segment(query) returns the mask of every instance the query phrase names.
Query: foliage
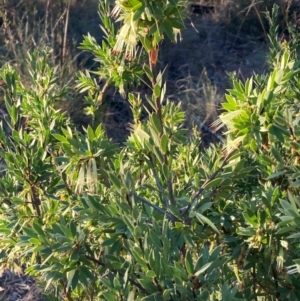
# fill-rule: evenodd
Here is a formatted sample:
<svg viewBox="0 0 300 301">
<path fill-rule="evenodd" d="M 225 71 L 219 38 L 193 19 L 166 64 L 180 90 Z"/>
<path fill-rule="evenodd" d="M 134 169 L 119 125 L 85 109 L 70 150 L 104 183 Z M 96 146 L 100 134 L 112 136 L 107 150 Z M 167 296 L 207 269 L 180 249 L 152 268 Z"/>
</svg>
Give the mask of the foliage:
<svg viewBox="0 0 300 301">
<path fill-rule="evenodd" d="M 155 66 L 157 62 L 159 49 L 159 44 L 166 36 L 172 41 L 176 41 L 180 30 L 184 28 L 183 23 L 184 16 L 185 1 L 148 1 L 141 0 L 123 1 L 116 1 L 114 9 L 111 12 L 109 2 L 100 0 L 99 13 L 102 25 L 100 27 L 105 37 L 100 46 L 95 38 L 88 34 L 80 45 L 80 49 L 91 52 L 95 57 L 95 61 L 100 63 L 99 68 L 95 71 L 91 72 L 79 73 L 79 83 L 77 86 L 81 92 L 89 91 L 84 101 L 89 105 L 86 109 L 86 112 L 94 117 L 105 96 L 106 91 L 112 84 L 119 89 L 120 94 L 125 97 L 126 95 L 125 89 L 132 88 L 135 83 L 140 84 L 142 73 L 142 66 L 148 55 L 150 67 Z M 117 33 L 115 24 L 122 22 Z M 91 73 L 95 74 L 99 79 L 98 81 L 91 77 Z M 140 43 L 143 47 L 137 47 Z M 102 86 L 97 83 L 103 83 Z M 112 18 L 116 19 L 115 23 Z"/>
<path fill-rule="evenodd" d="M 156 72 L 154 66 L 144 64 L 142 69 L 152 89 L 145 106 L 149 111 L 148 119 L 141 121 L 142 102 L 140 96 L 130 93 L 128 97 L 134 117 L 130 136 L 123 147 L 115 146 L 106 136 L 100 125 L 88 126 L 83 132 L 76 129 L 65 115 L 55 109 L 55 104 L 68 89 L 59 87 L 57 69 L 49 64 L 51 53 L 48 49 L 28 55 L 28 67 L 32 79 L 30 88 L 25 88 L 17 72 L 8 64 L 3 68 L 0 75 L 6 84 L 4 91 L 8 117 L 3 121 L 12 133 L 6 136 L 4 129 L 0 130 L 1 154 L 7 167 L 0 181 L 0 210 L 1 260 L 11 267 L 16 259 L 45 284 L 49 300 L 228 300 L 300 300 L 299 274 L 299 163 L 300 138 L 299 117 L 299 62 L 296 51 L 298 40 L 282 44 L 275 55 L 270 55 L 271 72 L 262 76 L 255 75 L 244 83 L 232 77 L 233 88 L 228 90 L 218 125 L 226 127 L 226 143 L 200 151 L 198 135 L 189 138 L 182 124 L 185 117 L 179 106 L 166 99 L 162 72 Z M 85 48 L 91 51 L 102 64 L 98 69 L 109 67 L 107 58 L 114 43 L 98 45 L 94 42 Z M 86 82 L 81 73 L 79 78 L 81 90 Z M 276 39 L 276 31 L 272 30 L 271 41 Z M 179 1 L 169 1 L 170 5 L 180 5 Z"/>
</svg>

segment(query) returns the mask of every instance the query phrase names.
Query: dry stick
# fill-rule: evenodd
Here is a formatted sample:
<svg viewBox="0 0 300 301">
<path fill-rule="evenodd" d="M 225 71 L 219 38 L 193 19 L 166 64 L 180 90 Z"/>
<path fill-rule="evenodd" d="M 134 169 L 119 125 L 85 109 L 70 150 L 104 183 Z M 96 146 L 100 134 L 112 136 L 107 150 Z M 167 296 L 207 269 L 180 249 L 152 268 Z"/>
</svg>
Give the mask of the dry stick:
<svg viewBox="0 0 300 301">
<path fill-rule="evenodd" d="M 63 60 L 62 52 L 63 52 L 63 21 L 61 22 L 59 22 L 59 29 L 60 39 L 59 43 L 60 51 L 59 56 L 60 54 L 59 60 L 60 64 L 60 71 L 62 70 Z M 61 0 L 60 3 L 60 12 L 61 16 L 65 15 L 66 11 L 66 9 L 63 10 L 63 0 Z"/>
<path fill-rule="evenodd" d="M 255 4 L 253 5 L 255 6 L 253 6 L 256 13 L 258 17 L 262 27 L 266 41 L 268 40 L 268 35 L 266 31 L 265 27 L 261 18 L 261 16 Z"/>
<path fill-rule="evenodd" d="M 231 44 L 234 45 L 236 41 L 238 36 L 239 36 L 240 32 L 245 20 L 246 19 L 248 15 L 251 10 L 252 7 L 255 6 L 255 1 L 256 0 L 252 1 L 250 5 L 247 7 L 247 11 L 245 17 L 244 15 L 243 21 L 242 21 L 240 26 L 236 35 L 233 43 Z"/>
<path fill-rule="evenodd" d="M 62 55 L 63 63 L 66 55 L 67 34 L 69 21 L 70 5 L 70 0 L 68 2 L 68 4 L 66 10 L 66 15 L 64 31 L 64 39 L 63 44 Z"/>
<path fill-rule="evenodd" d="M 50 0 L 48 0 L 46 6 L 45 24 L 45 33 L 44 31 L 45 38 L 47 41 L 48 43 L 49 41 L 48 35 L 49 21 L 49 14 Z"/>
</svg>

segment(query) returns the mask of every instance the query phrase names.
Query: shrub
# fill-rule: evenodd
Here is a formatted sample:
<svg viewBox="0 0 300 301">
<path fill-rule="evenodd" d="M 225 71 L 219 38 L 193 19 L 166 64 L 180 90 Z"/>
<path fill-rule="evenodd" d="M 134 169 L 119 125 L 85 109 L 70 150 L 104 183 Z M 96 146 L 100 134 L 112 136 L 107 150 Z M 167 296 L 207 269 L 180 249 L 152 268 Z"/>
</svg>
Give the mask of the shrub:
<svg viewBox="0 0 300 301">
<path fill-rule="evenodd" d="M 130 54 L 130 62 L 126 63 L 126 44 L 140 41 L 150 58 L 150 65 L 144 64 L 140 67 L 153 93 L 146 96 L 149 117 L 141 121 L 142 102 L 139 95 L 128 94 L 134 118 L 130 136 L 123 147 L 116 146 L 107 138 L 100 123 L 89 126 L 82 132 L 75 128 L 65 115 L 55 109 L 55 104 L 68 90 L 59 88 L 57 70 L 48 63 L 50 50 L 36 51 L 29 56 L 28 65 L 32 80 L 30 88 L 25 88 L 15 70 L 8 65 L 2 69 L 0 76 L 5 82 L 5 102 L 9 117 L 5 120 L 11 131 L 11 136 L 1 130 L 1 156 L 6 162 L 6 174 L 0 180 L 1 217 L 0 223 L 2 262 L 12 263 L 16 259 L 27 267 L 26 271 L 36 276 L 44 284 L 51 300 L 204 300 L 299 300 L 299 192 L 298 158 L 300 129 L 298 120 L 299 64 L 297 57 L 298 40 L 283 44 L 270 57 L 272 69 L 269 74 L 253 76 L 244 83 L 232 77 L 233 88 L 228 90 L 218 126 L 226 126 L 226 143 L 200 151 L 198 135 L 188 137 L 183 127 L 184 115 L 179 106 L 165 99 L 162 73 L 155 70 L 154 53 L 164 30 L 173 39 L 169 26 L 180 27 L 183 6 L 181 1 L 166 1 L 147 2 L 147 7 L 137 0 L 126 2 L 128 6 L 120 7 L 120 18 L 137 40 L 127 39 L 129 35 L 115 36 L 113 31 L 108 32 L 108 40 L 100 46 L 90 37 L 86 37 L 83 44 L 85 49 L 93 52 L 96 60 L 102 62 L 96 75 L 107 76 L 115 85 L 135 78 L 134 67 L 129 75 L 127 68 L 140 64 L 135 58 L 135 47 Z M 96 85 L 91 73 L 79 74 L 78 88 L 87 91 L 88 113 L 97 114 L 97 106 L 102 91 Z M 108 61 L 111 56 L 112 70 L 124 52 L 123 69 L 110 78 Z M 139 21 L 154 26 L 149 35 L 141 34 Z M 119 55 L 113 56 L 112 50 L 122 36 L 125 48 L 118 48 Z M 112 22 L 104 12 L 102 18 L 104 29 L 112 28 Z M 270 41 L 276 40 L 274 27 Z M 47 288 L 56 291 L 51 296 Z"/>
</svg>

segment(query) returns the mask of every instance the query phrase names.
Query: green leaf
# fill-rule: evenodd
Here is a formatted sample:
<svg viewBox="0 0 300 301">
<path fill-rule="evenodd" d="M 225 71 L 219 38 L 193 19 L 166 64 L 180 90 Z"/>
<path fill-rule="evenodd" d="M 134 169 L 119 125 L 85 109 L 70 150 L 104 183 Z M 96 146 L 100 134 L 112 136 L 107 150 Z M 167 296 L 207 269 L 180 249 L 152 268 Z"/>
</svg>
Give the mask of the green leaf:
<svg viewBox="0 0 300 301">
<path fill-rule="evenodd" d="M 69 243 L 68 242 L 64 243 L 56 248 L 57 251 L 63 252 L 68 250 L 72 250 L 73 246 L 73 243 Z"/>
<path fill-rule="evenodd" d="M 38 234 L 37 232 L 32 230 L 32 229 L 25 227 L 22 228 L 22 229 L 26 235 L 32 238 L 38 238 Z"/>
<path fill-rule="evenodd" d="M 168 24 L 173 28 L 180 29 L 184 29 L 184 25 L 183 23 L 176 20 L 176 18 L 168 18 L 170 19 L 166 19 L 168 20 Z"/>
<path fill-rule="evenodd" d="M 76 236 L 77 231 L 75 222 L 72 220 L 70 222 L 70 231 L 73 237 L 77 237 Z"/>
<path fill-rule="evenodd" d="M 34 221 L 32 226 L 33 226 L 34 231 L 39 235 L 44 236 L 45 236 L 45 234 L 43 230 L 40 225 L 39 225 L 37 221 Z"/>
<path fill-rule="evenodd" d="M 161 138 L 161 148 L 164 154 L 166 154 L 168 150 L 168 140 L 169 140 L 167 136 L 164 134 L 163 134 Z"/>
<path fill-rule="evenodd" d="M 276 148 L 272 146 L 271 149 L 271 151 L 276 160 L 283 165 L 284 165 L 284 161 L 280 153 Z"/>
<path fill-rule="evenodd" d="M 202 206 L 199 207 L 199 209 L 197 205 L 198 210 L 197 208 L 197 210 L 202 213 L 208 210 L 213 204 L 213 202 L 209 202 L 205 203 L 202 205 L 201 205 L 201 201 L 200 204 L 198 204 Z"/>
<path fill-rule="evenodd" d="M 68 139 L 66 137 L 59 134 L 53 134 L 54 138 L 59 141 L 64 143 L 69 144 Z"/>
<path fill-rule="evenodd" d="M 116 301 L 117 299 L 116 300 L 116 295 L 110 292 L 104 292 L 102 293 L 104 297 L 107 301 Z"/>
<path fill-rule="evenodd" d="M 300 180 L 296 181 L 295 181 L 291 183 L 289 187 L 291 188 L 298 187 L 300 186 Z"/>
<path fill-rule="evenodd" d="M 91 141 L 95 139 L 96 137 L 94 132 L 90 125 L 89 125 L 87 129 L 88 139 Z"/>
<path fill-rule="evenodd" d="M 166 181 L 168 181 L 170 176 L 170 174 L 169 167 L 165 164 L 163 164 L 162 167 L 163 174 Z"/>
<path fill-rule="evenodd" d="M 193 273 L 193 260 L 190 252 L 189 249 L 186 253 L 185 260 L 185 266 L 187 271 L 189 275 L 192 275 Z"/>
<path fill-rule="evenodd" d="M 121 189 L 121 184 L 120 180 L 116 177 L 114 173 L 109 173 L 108 175 L 113 184 L 119 189 Z"/>
<path fill-rule="evenodd" d="M 217 178 L 213 180 L 208 182 L 204 187 L 206 189 L 208 189 L 216 187 L 220 185 L 223 179 L 221 178 Z"/>
<path fill-rule="evenodd" d="M 196 278 L 197 277 L 202 274 L 210 267 L 213 262 L 209 262 L 207 263 L 198 270 L 195 274 Z"/>
<path fill-rule="evenodd" d="M 275 234 L 276 235 L 280 235 L 285 234 L 285 233 L 294 231 L 297 227 L 298 229 L 298 226 L 296 225 L 292 226 L 290 226 L 284 227 L 278 230 Z"/>
<path fill-rule="evenodd" d="M 267 177 L 266 180 L 270 180 L 278 177 L 287 173 L 286 172 L 285 170 L 277 172 L 276 172 Z"/>
<path fill-rule="evenodd" d="M 197 212 L 194 213 L 196 217 L 202 224 L 205 223 L 209 225 L 213 230 L 219 234 L 220 234 L 218 230 L 214 224 L 214 223 L 211 222 L 208 218 L 201 214 Z"/>
<path fill-rule="evenodd" d="M 156 292 L 157 288 L 156 287 L 152 282 L 152 281 L 144 279 L 140 279 L 139 282 L 142 286 L 147 292 L 149 294 L 154 293 L 152 292 Z M 116 300 L 115 298 L 114 301 Z"/>
<path fill-rule="evenodd" d="M 152 72 L 150 68 L 147 64 L 144 64 L 143 69 L 145 72 L 150 81 L 154 80 L 153 79 L 153 75 Z M 143 45 L 148 52 L 150 50 L 151 50 L 152 46 L 152 44 L 150 40 L 148 39 L 147 41 L 149 42 L 144 41 L 145 44 L 146 43 L 146 46 L 143 44 Z M 143 42 L 143 40 L 144 39 L 140 40 Z M 150 48 L 148 49 L 146 47 L 147 47 Z M 149 45 L 147 44 L 147 43 L 149 43 Z"/>
<path fill-rule="evenodd" d="M 257 217 L 255 216 L 251 216 L 251 218 L 248 214 L 244 213 L 243 215 L 246 221 L 248 221 L 251 226 L 256 227 L 258 226 Z"/>
<path fill-rule="evenodd" d="M 272 125 L 268 127 L 268 129 L 270 133 L 271 134 L 275 136 L 281 143 L 284 143 L 284 139 L 285 141 L 283 134 L 285 134 L 285 132 L 284 132 L 276 126 L 273 123 Z"/>
<path fill-rule="evenodd" d="M 73 285 L 71 285 L 76 272 L 76 269 L 72 269 L 71 271 L 67 272 L 67 289 L 71 286 Z"/>
<path fill-rule="evenodd" d="M 159 97 L 161 93 L 161 88 L 157 83 L 154 87 L 154 94 L 156 98 L 160 98 Z"/>
<path fill-rule="evenodd" d="M 148 270 L 146 274 L 146 275 L 148 278 L 152 278 L 156 277 L 156 275 L 154 271 L 152 270 Z"/>
<path fill-rule="evenodd" d="M 131 250 L 131 252 L 136 261 L 142 265 L 142 267 L 146 268 L 147 266 L 146 267 L 146 262 L 144 260 L 142 251 L 137 247 L 133 247 Z"/>
<path fill-rule="evenodd" d="M 163 165 L 164 163 L 163 156 L 158 147 L 154 146 L 153 151 L 160 164 Z"/>
<path fill-rule="evenodd" d="M 151 117 L 153 124 L 157 132 L 158 133 L 162 133 L 162 126 L 161 121 L 156 113 L 153 113 Z"/>
</svg>

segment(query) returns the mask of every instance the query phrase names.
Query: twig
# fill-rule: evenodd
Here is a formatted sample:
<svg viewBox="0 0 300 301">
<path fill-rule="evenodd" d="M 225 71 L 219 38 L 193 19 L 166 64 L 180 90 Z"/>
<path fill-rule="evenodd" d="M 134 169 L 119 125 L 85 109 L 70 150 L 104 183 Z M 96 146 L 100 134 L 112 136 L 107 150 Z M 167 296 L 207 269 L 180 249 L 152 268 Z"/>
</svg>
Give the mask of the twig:
<svg viewBox="0 0 300 301">
<path fill-rule="evenodd" d="M 157 76 L 158 78 L 157 69 L 157 58 L 159 51 L 158 47 L 157 47 L 150 50 L 149 55 L 149 65 L 152 72 L 152 86 L 153 92 L 157 82 Z M 169 196 L 169 200 L 165 200 L 165 204 L 167 208 L 170 204 L 172 205 L 176 205 L 175 199 L 174 198 L 173 185 L 171 178 L 171 173 L 166 182 Z M 161 125 L 164 126 L 162 114 L 162 112 L 161 93 L 158 97 L 155 97 L 156 108 L 156 112 L 160 121 Z M 163 154 L 164 162 L 168 167 L 168 158 L 167 154 Z M 160 138 L 163 134 L 163 129 L 159 134 L 160 134 Z"/>
<path fill-rule="evenodd" d="M 253 293 L 256 294 L 256 285 L 257 287 L 256 283 L 257 279 L 256 278 L 256 268 L 254 263 L 253 270 Z M 253 297 L 255 298 L 255 301 L 258 301 L 257 296 Z"/>
<path fill-rule="evenodd" d="M 174 199 L 173 187 L 171 179 L 171 174 L 169 178 L 167 181 L 167 185 L 169 196 L 171 206 L 172 205 L 176 205 L 176 203 Z"/>
<path fill-rule="evenodd" d="M 169 212 L 165 211 L 161 208 L 159 206 L 155 205 L 146 199 L 140 196 L 135 193 L 133 195 L 139 200 L 145 204 L 146 204 L 162 214 L 166 216 L 172 221 L 178 221 L 178 220 L 174 215 Z"/>
<path fill-rule="evenodd" d="M 49 21 L 49 14 L 50 0 L 47 0 L 46 7 L 45 23 L 45 29 L 44 36 L 48 43 L 49 39 L 48 35 Z"/>
<path fill-rule="evenodd" d="M 130 277 L 128 277 L 128 281 L 133 285 L 140 289 L 144 294 L 149 294 L 138 282 Z M 98 265 L 103 267 L 106 268 L 105 264 L 102 261 L 95 258 L 89 255 L 85 255 L 86 259 L 87 259 L 97 264 Z M 118 274 L 122 277 L 125 275 L 121 272 L 114 269 L 110 269 L 113 273 Z"/>
<path fill-rule="evenodd" d="M 277 273 L 273 265 L 272 266 L 272 272 L 274 280 L 275 286 L 275 296 L 276 300 L 279 300 L 280 294 L 278 291 L 279 286 L 278 281 Z"/>
<path fill-rule="evenodd" d="M 69 293 L 66 288 L 66 286 L 63 280 L 61 278 L 60 283 L 62 285 L 64 293 L 65 296 L 68 301 L 74 301 L 70 294 Z"/>
<path fill-rule="evenodd" d="M 63 44 L 62 55 L 63 63 L 66 55 L 67 34 L 69 22 L 70 4 L 70 0 L 69 0 L 67 5 L 66 12 L 65 24 L 64 31 L 64 39 Z"/>
<path fill-rule="evenodd" d="M 224 167 L 233 154 L 235 153 L 236 149 L 234 149 L 228 153 L 224 159 L 224 160 L 220 167 L 208 178 L 205 181 L 202 185 L 197 192 L 192 195 L 192 199 L 190 203 L 191 204 L 189 204 L 183 208 L 180 209 L 181 214 L 184 215 L 186 214 L 191 207 L 191 205 L 202 193 L 204 191 L 207 184 L 214 180 L 219 173 Z"/>
<path fill-rule="evenodd" d="M 169 201 L 166 197 L 163 192 L 163 188 L 160 182 L 159 181 L 158 177 L 155 170 L 154 166 L 152 162 L 152 158 L 150 158 L 149 162 L 151 163 L 149 164 L 151 169 L 153 173 L 154 179 L 155 177 L 156 184 L 160 191 L 166 207 L 170 206 L 169 205 Z"/>
<path fill-rule="evenodd" d="M 256 284 L 266 293 L 270 295 L 274 295 L 274 292 L 273 292 L 266 287 L 261 283 L 258 281 L 256 281 Z M 254 276 L 252 272 L 251 271 L 250 273 L 253 278 Z"/>
</svg>

